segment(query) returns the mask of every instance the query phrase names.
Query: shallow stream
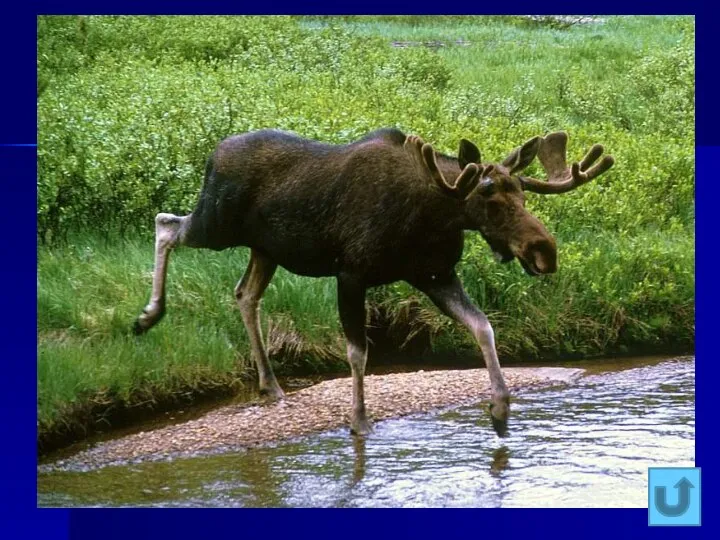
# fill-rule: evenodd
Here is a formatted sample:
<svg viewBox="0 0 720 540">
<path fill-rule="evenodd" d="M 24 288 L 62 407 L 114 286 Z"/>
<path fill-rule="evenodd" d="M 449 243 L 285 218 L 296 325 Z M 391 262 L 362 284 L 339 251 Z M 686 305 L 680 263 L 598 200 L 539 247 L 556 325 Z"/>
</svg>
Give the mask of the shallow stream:
<svg viewBox="0 0 720 540">
<path fill-rule="evenodd" d="M 509 436 L 500 440 L 490 429 L 486 405 L 470 406 L 379 422 L 373 435 L 363 441 L 352 438 L 345 429 L 308 436 L 290 442 L 236 453 L 102 468 L 88 471 L 56 470 L 38 473 L 38 506 L 80 506 L 399 507 L 647 507 L 647 469 L 651 466 L 694 466 L 695 431 L 694 357 L 668 359 L 652 358 L 629 361 L 600 361 L 566 364 L 587 369 L 584 376 L 567 386 L 515 395 Z"/>
</svg>

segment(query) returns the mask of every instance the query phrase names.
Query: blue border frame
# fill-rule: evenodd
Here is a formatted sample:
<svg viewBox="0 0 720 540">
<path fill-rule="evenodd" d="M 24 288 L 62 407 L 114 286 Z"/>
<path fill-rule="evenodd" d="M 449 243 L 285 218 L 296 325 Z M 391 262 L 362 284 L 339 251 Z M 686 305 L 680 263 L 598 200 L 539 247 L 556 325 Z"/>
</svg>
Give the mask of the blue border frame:
<svg viewBox="0 0 720 540">
<path fill-rule="evenodd" d="M 36 139 L 36 15 L 55 13 L 233 13 L 338 14 L 342 13 L 385 14 L 414 13 L 466 14 L 483 9 L 492 13 L 493 6 L 485 4 L 425 5 L 414 2 L 381 2 L 370 0 L 353 7 L 325 1 L 304 5 L 294 4 L 250 5 L 219 1 L 174 3 L 156 0 L 143 2 L 63 2 L 60 6 L 47 1 L 9 5 L 0 20 L 0 39 L 3 66 L 2 107 L 0 111 L 0 178 L 7 203 L 0 214 L 0 230 L 13 232 L 4 236 L 0 277 L 6 288 L 5 322 L 0 347 L 6 383 L 0 396 L 0 406 L 6 426 L 0 452 L 3 470 L 0 536 L 6 538 L 44 537 L 51 538 L 147 538 L 194 538 L 212 535 L 254 536 L 310 534 L 314 537 L 343 537 L 349 534 L 414 537 L 503 534 L 536 536 L 576 536 L 579 530 L 583 537 L 640 537 L 668 534 L 673 528 L 647 528 L 647 509 L 577 510 L 490 509 L 469 510 L 418 510 L 413 512 L 356 510 L 296 510 L 290 519 L 277 519 L 276 510 L 160 510 L 138 509 L 57 510 L 36 508 L 36 392 L 36 303 L 29 301 L 37 284 L 31 279 L 36 273 L 36 155 L 32 146 Z M 719 110 L 714 92 L 716 8 L 695 0 L 683 3 L 610 1 L 599 5 L 578 5 L 576 1 L 563 0 L 541 5 L 528 1 L 495 6 L 504 13 L 572 13 L 594 8 L 606 14 L 696 14 L 697 57 L 696 204 L 697 212 L 696 288 L 703 293 L 696 296 L 697 413 L 696 466 L 702 466 L 706 486 L 718 485 L 712 437 L 713 408 L 711 382 L 718 379 L 719 362 L 713 357 L 714 309 L 718 299 L 712 283 L 712 253 L 710 245 L 713 187 L 710 168 L 720 160 Z M 713 513 L 706 511 L 704 527 L 683 529 L 683 535 L 704 535 L 716 527 Z M 708 488 L 703 495 L 705 509 L 713 507 L 716 497 Z"/>
</svg>

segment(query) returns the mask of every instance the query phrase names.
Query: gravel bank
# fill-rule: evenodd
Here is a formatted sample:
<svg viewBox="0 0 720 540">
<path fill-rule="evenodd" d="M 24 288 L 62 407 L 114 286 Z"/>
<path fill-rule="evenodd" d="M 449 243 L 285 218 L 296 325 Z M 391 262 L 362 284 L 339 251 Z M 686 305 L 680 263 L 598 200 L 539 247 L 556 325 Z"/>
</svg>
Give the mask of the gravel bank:
<svg viewBox="0 0 720 540">
<path fill-rule="evenodd" d="M 266 405 L 231 405 L 214 410 L 199 418 L 101 443 L 66 459 L 39 467 L 44 470 L 59 468 L 85 469 L 115 464 L 182 457 L 235 450 L 274 442 L 349 425 L 349 415 L 351 400 L 351 381 L 350 377 L 325 381 L 289 394 L 284 401 Z M 452 406 L 474 403 L 489 399 L 490 387 L 486 369 L 435 371 L 366 376 L 366 402 L 370 417 L 375 421 Z M 511 395 L 523 390 L 568 383 L 581 375 L 582 369 L 550 368 L 508 368 L 503 370 Z M 487 436 L 495 436 L 488 420 Z"/>
</svg>

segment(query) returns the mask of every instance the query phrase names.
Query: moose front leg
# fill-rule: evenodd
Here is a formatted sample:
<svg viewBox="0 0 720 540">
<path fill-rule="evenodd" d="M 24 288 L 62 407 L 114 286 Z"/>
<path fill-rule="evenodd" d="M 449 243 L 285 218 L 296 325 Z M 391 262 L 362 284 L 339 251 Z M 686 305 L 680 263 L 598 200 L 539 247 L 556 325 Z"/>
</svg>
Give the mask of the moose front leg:
<svg viewBox="0 0 720 540">
<path fill-rule="evenodd" d="M 491 385 L 491 403 L 490 407 L 492 424 L 496 432 L 501 436 L 505 435 L 507 431 L 507 422 L 509 414 L 509 394 L 501 370 L 495 346 L 493 329 L 486 315 L 475 306 L 467 295 L 457 275 L 453 272 L 450 276 L 444 279 L 435 278 L 426 283 L 412 284 L 426 294 L 440 309 L 443 313 L 465 325 L 470 331 L 479 345 L 488 371 Z"/>
<path fill-rule="evenodd" d="M 347 354 L 352 373 L 353 385 L 351 429 L 352 433 L 360 436 L 367 435 L 372 431 L 372 427 L 367 417 L 364 399 L 364 375 L 368 352 L 365 321 L 366 316 L 365 305 L 366 287 L 355 279 L 341 274 L 338 278 L 338 304 L 340 319 L 347 341 Z"/>
</svg>

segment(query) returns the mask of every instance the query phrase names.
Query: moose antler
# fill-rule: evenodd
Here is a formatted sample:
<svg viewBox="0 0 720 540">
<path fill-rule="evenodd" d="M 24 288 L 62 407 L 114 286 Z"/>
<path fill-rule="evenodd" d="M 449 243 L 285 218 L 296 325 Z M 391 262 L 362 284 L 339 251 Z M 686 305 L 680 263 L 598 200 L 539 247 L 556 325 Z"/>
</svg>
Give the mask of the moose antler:
<svg viewBox="0 0 720 540">
<path fill-rule="evenodd" d="M 593 165 L 605 150 L 599 143 L 592 146 L 580 163 L 574 162 L 570 168 L 566 163 L 566 151 L 568 136 L 566 132 L 560 131 L 549 134 L 541 139 L 537 155 L 547 175 L 547 181 L 526 177 L 520 177 L 523 188 L 527 191 L 542 194 L 558 194 L 568 192 L 590 181 L 610 169 L 614 164 L 614 159 L 611 155 L 607 155 L 598 163 Z"/>
<path fill-rule="evenodd" d="M 480 164 L 468 163 L 464 168 L 453 184 L 448 183 L 437 164 L 435 152 L 431 144 L 425 142 L 419 137 L 411 135 L 406 137 L 404 146 L 419 166 L 429 172 L 435 183 L 447 194 L 461 200 L 466 199 L 479 183 L 480 178 L 491 172 L 492 166 L 484 167 Z"/>
</svg>

